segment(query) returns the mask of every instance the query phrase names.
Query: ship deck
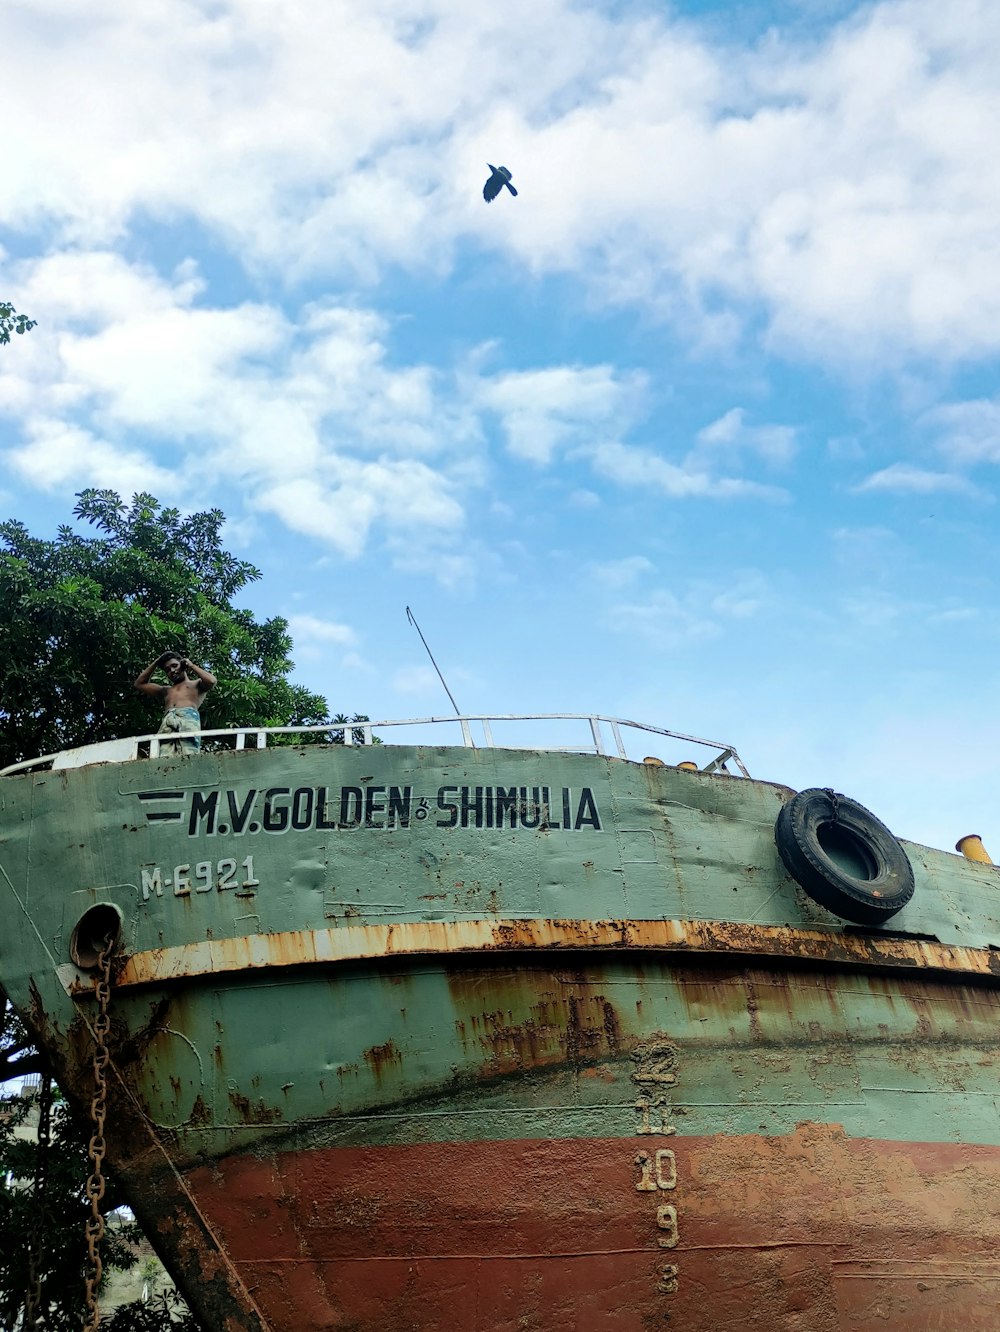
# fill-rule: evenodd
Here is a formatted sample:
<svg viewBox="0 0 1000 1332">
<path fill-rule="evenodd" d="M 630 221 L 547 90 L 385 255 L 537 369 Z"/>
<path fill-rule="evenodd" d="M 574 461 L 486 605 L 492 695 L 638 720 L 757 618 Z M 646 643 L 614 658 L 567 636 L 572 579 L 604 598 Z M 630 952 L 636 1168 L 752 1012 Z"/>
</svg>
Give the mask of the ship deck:
<svg viewBox="0 0 1000 1332">
<path fill-rule="evenodd" d="M 474 748 L 511 748 L 545 752 L 607 755 L 656 763 L 692 763 L 700 772 L 751 775 L 733 745 L 622 718 L 582 713 L 489 714 L 479 713 L 346 723 L 333 725 L 208 728 L 187 735 L 200 737 L 204 747 L 213 751 L 259 749 L 298 741 L 303 744 L 328 743 L 349 746 L 420 744 Z M 106 740 L 29 759 L 0 769 L 0 776 L 112 762 L 126 762 L 159 757 L 162 749 L 174 742 L 160 733 Z M 660 745 L 661 753 L 651 756 L 642 751 L 654 744 Z M 692 745 L 702 759 L 692 758 Z"/>
</svg>

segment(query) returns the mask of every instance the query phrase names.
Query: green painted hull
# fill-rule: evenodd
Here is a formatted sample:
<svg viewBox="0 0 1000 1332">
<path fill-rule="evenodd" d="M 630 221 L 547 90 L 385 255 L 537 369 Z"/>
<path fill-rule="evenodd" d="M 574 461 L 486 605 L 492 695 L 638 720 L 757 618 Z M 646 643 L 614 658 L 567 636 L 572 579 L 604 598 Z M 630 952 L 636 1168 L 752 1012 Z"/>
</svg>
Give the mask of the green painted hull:
<svg viewBox="0 0 1000 1332">
<path fill-rule="evenodd" d="M 882 929 L 850 927 L 818 905 L 787 875 L 774 845 L 774 820 L 790 792 L 766 783 L 565 753 L 382 746 L 361 749 L 313 746 L 117 764 L 0 778 L 0 980 L 52 1056 L 66 1093 L 89 1105 L 93 972 L 86 967 L 90 913 L 101 905 L 121 915 L 121 939 L 113 991 L 109 1153 L 169 1267 L 209 1329 L 326 1329 L 716 1328 L 837 1330 L 993 1327 L 1000 1273 L 1000 1119 L 993 1062 L 1000 1005 L 996 870 L 905 843 L 917 886 L 912 901 Z"/>
</svg>

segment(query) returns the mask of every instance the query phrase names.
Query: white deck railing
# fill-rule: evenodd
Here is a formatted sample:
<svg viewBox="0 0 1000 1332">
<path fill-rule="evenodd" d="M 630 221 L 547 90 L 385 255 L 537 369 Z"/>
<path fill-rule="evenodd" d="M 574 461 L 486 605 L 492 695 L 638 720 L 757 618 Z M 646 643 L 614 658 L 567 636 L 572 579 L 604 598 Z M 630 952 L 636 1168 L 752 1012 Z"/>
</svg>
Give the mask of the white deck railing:
<svg viewBox="0 0 1000 1332">
<path fill-rule="evenodd" d="M 183 734 L 181 740 L 197 735 L 217 749 L 264 749 L 278 737 L 304 736 L 344 745 L 398 744 L 459 745 L 464 747 L 526 749 L 550 752 L 585 753 L 674 764 L 683 761 L 694 762 L 701 772 L 728 772 L 730 763 L 744 778 L 750 775 L 733 746 L 621 718 L 572 713 L 568 714 L 478 714 L 307 726 L 250 727 L 211 729 Z M 157 733 L 94 743 L 10 765 L 0 771 L 1 776 L 37 771 L 161 757 L 176 757 L 177 736 Z M 694 761 L 685 747 L 694 745 L 712 752 L 705 762 Z M 444 728 L 459 728 L 455 739 L 443 738 Z M 647 754 L 653 740 L 664 753 Z M 579 737 L 560 733 L 570 726 L 579 731 Z M 504 729 L 514 732 L 510 739 L 496 734 Z M 526 724 L 537 736 L 525 738 Z M 392 730 L 391 741 L 379 733 Z M 397 728 L 411 728 L 404 737 Z"/>
</svg>

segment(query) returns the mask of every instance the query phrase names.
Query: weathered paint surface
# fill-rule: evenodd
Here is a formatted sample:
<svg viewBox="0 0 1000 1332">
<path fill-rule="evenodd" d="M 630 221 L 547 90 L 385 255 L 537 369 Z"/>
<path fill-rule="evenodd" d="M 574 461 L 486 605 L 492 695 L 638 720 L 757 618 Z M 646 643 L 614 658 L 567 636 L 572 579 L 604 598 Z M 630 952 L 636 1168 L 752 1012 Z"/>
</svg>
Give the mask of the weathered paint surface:
<svg viewBox="0 0 1000 1332">
<path fill-rule="evenodd" d="M 69 962 L 69 937 L 88 905 L 107 901 L 123 911 L 126 954 L 342 928 L 483 921 L 698 921 L 829 933 L 835 940 L 904 938 L 957 950 L 953 965 L 961 968 L 964 951 L 1000 948 L 1000 897 L 996 868 L 907 843 L 917 885 L 913 899 L 885 931 L 854 931 L 808 899 L 786 873 L 774 847 L 774 821 L 788 790 L 772 784 L 638 765 L 604 757 L 497 750 L 419 750 L 385 745 L 360 752 L 342 747 L 228 752 L 4 778 L 0 886 L 11 910 L 39 924 L 54 965 Z"/>
<path fill-rule="evenodd" d="M 177 1178 L 150 1180 L 148 1150 L 120 1162 L 168 1220 L 196 1208 L 273 1329 L 493 1329 L 597 1327 L 643 1330 L 667 1315 L 684 1328 L 808 1329 L 868 1332 L 886 1324 L 910 1332 L 950 1325 L 982 1328 L 1000 1269 L 1000 1123 L 994 1062 L 1000 990 L 927 978 L 826 970 L 756 969 L 619 955 L 591 956 L 569 970 L 535 958 L 406 959 L 330 973 L 233 975 L 201 998 L 175 986 L 118 996 L 119 1016 L 155 1012 L 158 1025 L 145 1051 L 124 1051 L 117 1068 L 169 1144 Z"/>
<path fill-rule="evenodd" d="M 134 1058 L 148 1039 L 146 1031 L 127 1030 L 119 1014 L 114 1021 L 116 1051 L 108 1070 L 108 1163 L 115 1167 L 126 1198 L 188 1302 L 208 1332 L 267 1332 L 268 1326 L 251 1292 L 247 1289 L 222 1240 L 208 1222 L 177 1169 L 171 1140 L 158 1132 L 138 1104 L 134 1091 L 122 1074 L 121 1057 Z M 66 1033 L 53 1022 L 33 987 L 30 1006 L 21 1013 L 38 1041 L 51 1057 L 58 1084 L 81 1113 L 87 1115 L 93 1092 L 91 1065 L 93 1046 L 88 1023 L 76 1021 Z"/>
<path fill-rule="evenodd" d="M 648 1138 L 541 1139 L 381 1148 L 323 1149 L 263 1158 L 241 1157 L 195 1171 L 191 1182 L 275 1326 L 480 1332 L 582 1327 L 634 1332 L 652 1326 L 676 1326 L 692 1332 L 744 1329 L 748 1332 L 873 1332 L 877 1329 L 996 1329 L 1000 1229 L 997 1211 L 980 1205 L 1000 1188 L 1000 1149 L 850 1140 L 836 1127 L 806 1123 L 787 1137 L 672 1137 L 669 1148 L 653 1146 Z M 261 1219 L 251 1233 L 244 1222 L 249 1213 Z"/>
<path fill-rule="evenodd" d="M 810 902 L 783 871 L 772 838 L 784 788 L 578 755 L 382 749 L 243 752 L 5 779 L 0 788 L 0 980 L 53 1054 L 61 1083 L 78 1104 L 88 1102 L 89 978 L 68 960 L 74 928 L 95 903 L 122 913 L 122 951 L 113 999 L 109 1153 L 168 1265 L 209 1329 L 281 1332 L 602 1327 L 868 1332 L 995 1327 L 1000 1226 L 1000 1120 L 994 1056 L 1000 1011 L 998 871 L 908 844 L 918 892 L 888 931 L 851 929 Z"/>
<path fill-rule="evenodd" d="M 930 972 L 960 972 L 1000 981 L 1000 951 L 941 945 L 935 941 L 857 936 L 807 929 L 692 920 L 493 920 L 403 922 L 389 925 L 344 926 L 316 931 L 298 931 L 205 941 L 130 955 L 119 969 L 116 983 L 119 989 L 241 971 L 425 954 L 434 956 L 499 951 L 578 950 L 626 950 L 675 953 L 694 950 L 703 955 L 786 958 L 790 960 L 848 964 L 869 968 L 917 968 Z M 88 979 L 73 977 L 72 992 L 83 996 L 92 989 Z"/>
</svg>

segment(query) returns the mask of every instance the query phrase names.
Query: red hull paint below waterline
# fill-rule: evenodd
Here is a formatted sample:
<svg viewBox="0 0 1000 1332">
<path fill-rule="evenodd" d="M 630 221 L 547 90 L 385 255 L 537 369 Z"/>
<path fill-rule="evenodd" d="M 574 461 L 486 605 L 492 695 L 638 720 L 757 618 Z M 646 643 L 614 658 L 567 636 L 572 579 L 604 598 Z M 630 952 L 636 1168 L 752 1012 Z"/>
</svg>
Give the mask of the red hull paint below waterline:
<svg viewBox="0 0 1000 1332">
<path fill-rule="evenodd" d="M 226 1159 L 187 1173 L 186 1184 L 223 1240 L 262 1312 L 274 1325 L 309 1332 L 518 1332 L 571 1329 L 634 1332 L 666 1327 L 701 1332 L 996 1332 L 1000 1316 L 1000 1148 L 850 1139 L 836 1126 L 805 1124 L 788 1137 L 649 1137 L 452 1143 L 310 1150 Z"/>
</svg>

